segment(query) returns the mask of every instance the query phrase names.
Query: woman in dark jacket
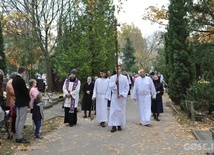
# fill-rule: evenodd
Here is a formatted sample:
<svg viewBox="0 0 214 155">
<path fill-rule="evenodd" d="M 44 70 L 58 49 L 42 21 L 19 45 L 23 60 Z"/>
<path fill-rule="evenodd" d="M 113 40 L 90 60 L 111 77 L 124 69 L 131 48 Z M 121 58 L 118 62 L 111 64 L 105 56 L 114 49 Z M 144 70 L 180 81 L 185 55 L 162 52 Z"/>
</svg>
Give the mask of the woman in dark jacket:
<svg viewBox="0 0 214 155">
<path fill-rule="evenodd" d="M 84 118 L 86 118 L 87 116 L 86 112 L 89 111 L 88 118 L 89 116 L 90 118 L 91 113 L 92 101 L 92 97 L 93 93 L 94 85 L 92 82 L 92 81 L 91 77 L 88 77 L 87 79 L 87 83 L 85 83 L 85 85 L 83 87 L 83 93 L 84 91 L 82 106 L 82 110 L 84 110 Z"/>
<path fill-rule="evenodd" d="M 160 113 L 163 113 L 163 109 L 162 96 L 164 92 L 163 85 L 160 81 L 157 75 L 154 75 L 153 78 L 154 85 L 156 89 L 156 99 L 154 99 L 152 100 L 152 104 L 151 109 L 155 120 L 160 121 L 159 118 L 158 119 Z"/>
</svg>

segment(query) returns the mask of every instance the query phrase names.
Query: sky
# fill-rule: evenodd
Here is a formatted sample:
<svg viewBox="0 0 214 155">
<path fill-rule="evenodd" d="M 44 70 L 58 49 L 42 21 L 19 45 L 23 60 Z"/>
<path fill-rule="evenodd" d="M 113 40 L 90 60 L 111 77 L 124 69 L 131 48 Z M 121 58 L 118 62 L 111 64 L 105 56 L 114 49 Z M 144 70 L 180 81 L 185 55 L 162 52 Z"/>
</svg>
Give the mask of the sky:
<svg viewBox="0 0 214 155">
<path fill-rule="evenodd" d="M 158 24 L 153 23 L 147 20 L 147 21 L 142 19 L 143 14 L 146 8 L 152 5 L 155 6 L 161 7 L 162 5 L 167 6 L 168 6 L 169 2 L 169 0 L 126 0 L 128 1 L 123 4 L 123 11 L 121 11 L 119 15 L 116 15 L 119 23 L 123 23 L 132 24 L 132 23 L 139 28 L 140 28 L 142 33 L 143 37 L 147 37 L 151 35 L 156 31 L 163 31 L 164 29 L 165 28 L 160 28 Z M 117 3 L 118 0 L 115 0 L 115 3 Z"/>
</svg>

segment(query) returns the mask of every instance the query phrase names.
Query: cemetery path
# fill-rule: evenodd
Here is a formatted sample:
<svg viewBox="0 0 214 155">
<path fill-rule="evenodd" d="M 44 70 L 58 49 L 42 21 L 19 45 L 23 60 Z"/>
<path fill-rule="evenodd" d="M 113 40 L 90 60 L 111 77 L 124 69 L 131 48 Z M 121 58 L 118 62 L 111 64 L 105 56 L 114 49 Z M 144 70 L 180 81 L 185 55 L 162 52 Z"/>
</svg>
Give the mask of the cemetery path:
<svg viewBox="0 0 214 155">
<path fill-rule="evenodd" d="M 171 108 L 164 105 L 164 113 L 160 115 L 160 122 L 155 121 L 152 117 L 152 127 L 146 127 L 139 125 L 138 120 L 138 115 L 137 104 L 132 100 L 128 96 L 127 103 L 127 109 L 126 113 L 127 119 L 127 123 L 122 131 L 117 131 L 114 133 L 110 133 L 111 127 L 107 127 L 103 128 L 94 120 L 86 119 L 83 118 L 83 113 L 81 112 L 78 113 L 78 124 L 73 127 L 69 127 L 63 124 L 63 122 L 59 124 L 59 128 L 57 131 L 50 133 L 45 136 L 43 140 L 31 140 L 31 146 L 24 152 L 17 149 L 15 154 L 20 155 L 24 154 L 35 155 L 47 155 L 52 154 L 56 155 L 60 154 L 67 155 L 73 154 L 90 155 L 120 154 L 124 155 L 139 154 L 163 154 L 167 154 L 171 155 L 176 154 L 183 154 L 185 144 L 190 140 L 194 140 L 194 138 L 191 133 L 192 132 L 186 130 L 182 125 L 178 124 L 173 115 Z M 63 112 L 61 109 L 61 104 L 57 104 L 52 108 L 45 110 L 46 118 L 55 115 L 62 116 Z M 31 123 L 30 119 L 28 119 L 27 123 Z"/>
</svg>

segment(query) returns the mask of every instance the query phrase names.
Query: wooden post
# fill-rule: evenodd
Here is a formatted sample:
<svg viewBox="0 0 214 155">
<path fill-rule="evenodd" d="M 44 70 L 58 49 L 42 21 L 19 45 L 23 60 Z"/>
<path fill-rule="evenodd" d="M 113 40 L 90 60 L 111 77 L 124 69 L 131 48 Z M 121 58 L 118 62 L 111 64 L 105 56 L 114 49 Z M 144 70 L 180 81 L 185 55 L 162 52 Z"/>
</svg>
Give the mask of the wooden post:
<svg viewBox="0 0 214 155">
<path fill-rule="evenodd" d="M 191 115 L 192 122 L 193 121 L 195 121 L 195 117 L 194 106 L 192 101 L 190 101 Z"/>
<path fill-rule="evenodd" d="M 118 79 L 119 77 L 118 68 L 118 46 L 117 33 L 117 28 L 118 24 L 117 23 L 117 19 L 115 19 L 115 45 L 116 59 L 116 65 L 117 71 L 116 69 L 117 73 L 117 77 Z M 118 80 L 117 85 L 117 95 L 119 95 L 119 79 Z"/>
</svg>

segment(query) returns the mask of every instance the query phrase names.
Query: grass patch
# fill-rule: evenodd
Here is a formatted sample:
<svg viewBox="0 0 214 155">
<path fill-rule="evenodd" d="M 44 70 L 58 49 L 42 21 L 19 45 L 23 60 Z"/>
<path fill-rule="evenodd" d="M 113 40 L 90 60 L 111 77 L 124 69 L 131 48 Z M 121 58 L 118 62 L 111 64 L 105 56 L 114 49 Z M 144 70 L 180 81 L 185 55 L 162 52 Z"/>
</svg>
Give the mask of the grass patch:
<svg viewBox="0 0 214 155">
<path fill-rule="evenodd" d="M 13 138 L 14 139 L 8 140 L 7 137 L 7 133 L 0 133 L 0 155 L 12 155 L 14 151 L 14 150 L 18 149 L 22 151 L 27 151 L 29 147 L 30 149 L 31 144 L 20 144 L 15 142 L 15 134 Z M 42 124 L 41 132 L 42 136 L 45 136 L 47 134 L 52 132 L 56 130 L 60 127 L 60 124 L 63 124 L 63 117 L 55 117 L 46 121 Z M 33 142 L 37 140 L 34 138 L 34 131 L 32 130 L 32 126 L 27 126 L 27 128 L 23 130 L 24 132 L 23 134 L 25 138 Z"/>
</svg>

